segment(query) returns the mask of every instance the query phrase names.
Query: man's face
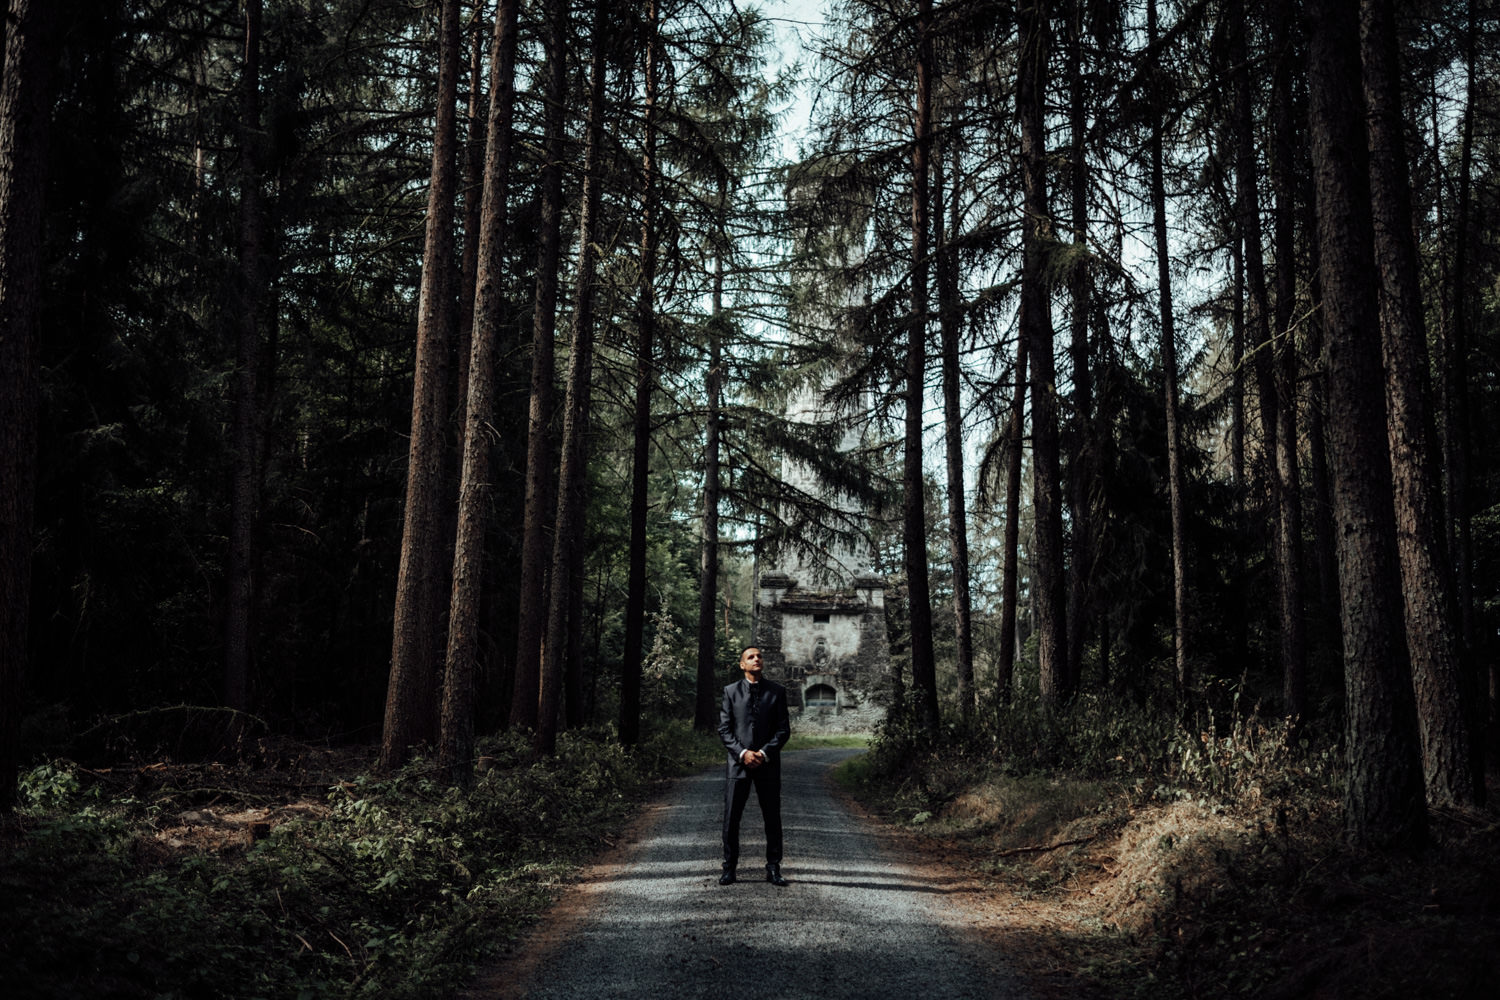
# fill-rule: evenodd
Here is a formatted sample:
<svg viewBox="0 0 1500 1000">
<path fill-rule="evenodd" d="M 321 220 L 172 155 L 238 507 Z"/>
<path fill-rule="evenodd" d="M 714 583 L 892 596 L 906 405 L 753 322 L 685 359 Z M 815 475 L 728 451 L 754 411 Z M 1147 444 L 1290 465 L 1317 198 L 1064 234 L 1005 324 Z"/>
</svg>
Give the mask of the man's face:
<svg viewBox="0 0 1500 1000">
<path fill-rule="evenodd" d="M 758 682 L 763 672 L 762 654 L 758 648 L 751 647 L 744 650 L 741 655 L 739 665 L 747 680 L 753 683 Z"/>
</svg>

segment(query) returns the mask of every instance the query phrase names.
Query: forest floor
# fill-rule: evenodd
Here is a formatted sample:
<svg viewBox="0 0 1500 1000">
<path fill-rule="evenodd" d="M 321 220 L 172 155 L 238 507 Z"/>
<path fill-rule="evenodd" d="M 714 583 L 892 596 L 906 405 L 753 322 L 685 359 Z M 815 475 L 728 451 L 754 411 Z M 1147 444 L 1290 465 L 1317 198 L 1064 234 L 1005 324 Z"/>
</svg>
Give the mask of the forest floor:
<svg viewBox="0 0 1500 1000">
<path fill-rule="evenodd" d="M 1043 998 L 1203 998 L 1251 995 L 1268 1000 L 1303 998 L 1493 998 L 1500 975 L 1500 809 L 1434 815 L 1431 847 L 1418 854 L 1394 855 L 1355 851 L 1342 844 L 1335 802 L 1230 807 L 1201 800 L 1153 801 L 1125 785 L 1036 776 L 984 776 L 950 794 L 936 809 L 913 805 L 912 788 L 865 780 L 859 760 L 845 764 L 841 782 L 874 822 L 913 854 L 970 882 L 974 925 Z M 1494 803 L 1500 790 L 1492 781 L 1489 798 Z"/>
<path fill-rule="evenodd" d="M 499 944 L 535 919 L 577 863 L 616 843 L 654 784 L 643 785 L 596 814 L 579 807 L 625 779 L 611 757 L 584 740 L 545 770 L 524 765 L 524 752 L 500 746 L 491 773 L 466 800 L 448 797 L 417 769 L 382 784 L 367 782 L 370 750 L 266 743 L 264 756 L 238 765 L 155 763 L 106 768 L 57 763 L 28 774 L 30 810 L 0 829 L 0 944 L 11 996 L 118 995 L 431 996 L 455 986 Z M 1342 842 L 1337 801 L 1306 794 L 1223 799 L 1143 786 L 1122 774 L 1100 782 L 1058 775 L 1001 773 L 990 763 L 967 765 L 962 781 L 914 766 L 902 777 L 876 776 L 868 754 L 840 766 L 839 782 L 884 836 L 958 886 L 972 925 L 1042 998 L 1375 998 L 1489 998 L 1500 978 L 1500 783 L 1492 781 L 1485 810 L 1434 813 L 1431 847 L 1414 855 L 1353 851 Z M 685 735 L 660 747 L 649 773 L 663 777 L 709 752 Z"/>
<path fill-rule="evenodd" d="M 608 731 L 565 733 L 554 756 L 536 758 L 524 738 L 482 740 L 479 773 L 468 792 L 450 788 L 435 766 L 419 759 L 392 775 L 376 775 L 370 747 L 323 747 L 267 737 L 229 763 L 188 762 L 179 754 L 121 755 L 117 764 L 56 758 L 22 774 L 23 807 L 0 825 L 0 975 L 6 1000 L 63 1000 L 81 996 L 299 998 L 371 997 L 418 1000 L 449 995 L 485 960 L 536 919 L 578 864 L 612 844 L 662 781 L 706 766 L 714 748 L 686 726 L 673 724 L 648 732 L 633 753 L 622 754 Z"/>
</svg>

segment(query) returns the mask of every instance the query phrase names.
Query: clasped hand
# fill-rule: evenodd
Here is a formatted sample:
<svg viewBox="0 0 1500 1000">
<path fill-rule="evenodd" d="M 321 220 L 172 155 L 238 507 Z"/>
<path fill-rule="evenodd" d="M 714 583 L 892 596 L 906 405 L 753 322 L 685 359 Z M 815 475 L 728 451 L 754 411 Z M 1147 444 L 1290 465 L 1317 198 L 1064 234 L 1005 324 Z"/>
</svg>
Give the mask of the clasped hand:
<svg viewBox="0 0 1500 1000">
<path fill-rule="evenodd" d="M 748 768 L 755 768 L 765 763 L 767 757 L 762 751 L 746 750 L 742 756 L 742 764 Z"/>
</svg>

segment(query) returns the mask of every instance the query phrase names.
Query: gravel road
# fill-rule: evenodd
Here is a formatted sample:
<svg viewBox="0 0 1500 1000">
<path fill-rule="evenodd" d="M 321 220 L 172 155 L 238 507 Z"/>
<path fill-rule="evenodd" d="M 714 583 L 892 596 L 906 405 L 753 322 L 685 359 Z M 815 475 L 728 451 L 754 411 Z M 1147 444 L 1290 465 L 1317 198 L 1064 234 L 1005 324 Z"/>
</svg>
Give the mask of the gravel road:
<svg viewBox="0 0 1500 1000">
<path fill-rule="evenodd" d="M 1024 995 L 1018 980 L 981 946 L 964 911 L 940 879 L 904 863 L 831 793 L 828 774 L 832 766 L 859 750 L 815 749 L 788 753 L 783 759 L 784 874 L 793 884 L 781 889 L 764 882 L 763 822 L 753 794 L 742 825 L 741 881 L 727 887 L 717 885 L 723 767 L 678 781 L 656 807 L 640 837 L 612 864 L 596 867 L 514 961 L 494 970 L 464 996 L 576 1000 L 639 998 L 701 998 L 745 1000 L 916 998 L 1019 1000 Z"/>
</svg>

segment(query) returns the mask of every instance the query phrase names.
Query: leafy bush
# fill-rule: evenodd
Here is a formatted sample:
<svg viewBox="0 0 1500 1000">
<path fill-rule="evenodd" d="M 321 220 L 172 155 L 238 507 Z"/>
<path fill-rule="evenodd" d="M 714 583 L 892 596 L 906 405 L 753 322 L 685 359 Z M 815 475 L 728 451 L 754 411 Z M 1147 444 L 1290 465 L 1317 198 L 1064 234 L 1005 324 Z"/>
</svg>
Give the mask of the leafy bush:
<svg viewBox="0 0 1500 1000">
<path fill-rule="evenodd" d="M 1113 779 L 1133 785 L 1143 796 L 1167 799 L 1194 797 L 1228 803 L 1291 799 L 1295 792 L 1313 790 L 1326 795 L 1341 781 L 1340 758 L 1333 746 L 1313 746 L 1284 720 L 1266 720 L 1255 711 L 1241 712 L 1236 696 L 1225 699 L 1234 713 L 1226 722 L 1206 711 L 1203 726 L 1193 729 L 1157 709 L 1086 693 L 1063 705 L 1050 704 L 1036 697 L 1019 698 L 999 710 L 980 715 L 967 729 L 954 726 L 933 740 L 918 723 L 914 704 L 891 714 L 878 730 L 869 761 L 869 781 L 885 787 L 888 794 L 905 792 L 919 795 L 922 810 L 932 810 L 991 773 L 1012 776 L 1059 773 L 1086 780 Z"/>
<path fill-rule="evenodd" d="M 564 733 L 554 756 L 533 760 L 527 739 L 512 734 L 480 742 L 483 772 L 468 793 L 442 784 L 432 763 L 420 759 L 390 776 L 359 774 L 331 786 L 325 805 L 272 827 L 268 835 L 239 850 L 203 852 L 164 841 L 160 827 L 171 808 L 126 796 L 110 799 L 65 761 L 42 765 L 24 776 L 26 807 L 0 862 L 0 952 L 17 957 L 6 983 L 8 997 L 66 997 L 95 994 L 123 997 L 420 997 L 450 989 L 537 913 L 570 861 L 598 847 L 657 779 L 713 760 L 711 743 L 679 723 L 650 726 L 640 747 L 624 752 L 604 729 Z"/>
</svg>

